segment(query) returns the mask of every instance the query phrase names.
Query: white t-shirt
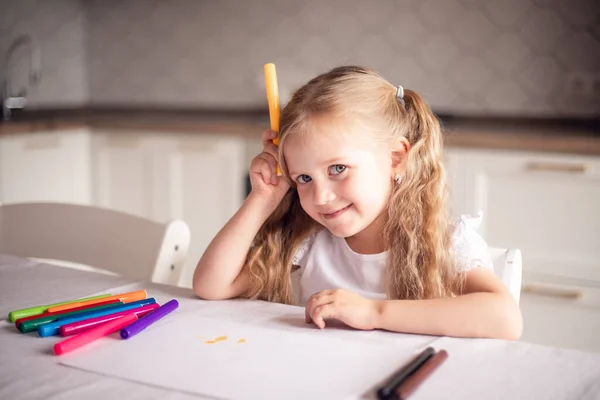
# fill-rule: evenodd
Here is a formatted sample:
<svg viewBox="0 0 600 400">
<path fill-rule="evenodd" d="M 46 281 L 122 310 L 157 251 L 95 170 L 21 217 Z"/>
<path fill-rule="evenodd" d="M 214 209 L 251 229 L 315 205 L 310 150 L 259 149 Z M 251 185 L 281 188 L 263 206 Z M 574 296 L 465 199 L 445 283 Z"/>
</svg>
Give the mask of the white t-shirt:
<svg viewBox="0 0 600 400">
<path fill-rule="evenodd" d="M 327 229 L 323 229 L 303 243 L 294 257 L 293 263 L 301 267 L 292 273 L 292 285 L 295 299 L 298 304 L 305 305 L 312 294 L 323 290 L 340 288 L 350 290 L 368 298 L 377 299 L 386 299 L 386 294 L 382 279 L 386 264 L 387 252 L 376 254 L 360 254 L 355 252 L 349 247 L 344 238 L 335 237 Z M 481 212 L 476 216 L 462 216 L 456 225 L 453 237 L 453 245 L 457 260 L 457 264 L 460 271 L 466 271 L 475 267 L 484 267 L 493 270 L 493 265 L 487 244 L 476 231 L 481 223 Z"/>
</svg>

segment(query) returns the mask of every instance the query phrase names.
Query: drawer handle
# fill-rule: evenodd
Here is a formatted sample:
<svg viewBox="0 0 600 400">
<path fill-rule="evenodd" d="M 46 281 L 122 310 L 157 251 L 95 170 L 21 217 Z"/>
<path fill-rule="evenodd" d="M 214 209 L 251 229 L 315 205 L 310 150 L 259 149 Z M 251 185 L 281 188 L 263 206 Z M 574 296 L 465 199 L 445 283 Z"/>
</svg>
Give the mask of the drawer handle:
<svg viewBox="0 0 600 400">
<path fill-rule="evenodd" d="M 538 285 L 534 284 L 527 284 L 522 287 L 522 293 L 529 293 L 537 295 L 556 297 L 567 299 L 571 299 L 575 300 L 580 299 L 583 295 L 583 291 L 576 289 L 570 289 L 554 287 Z"/>
<path fill-rule="evenodd" d="M 582 174 L 587 171 L 587 166 L 583 164 L 562 163 L 558 162 L 548 162 L 534 161 L 527 163 L 526 167 L 525 167 L 527 171 L 536 172 L 554 172 L 573 173 Z"/>
</svg>

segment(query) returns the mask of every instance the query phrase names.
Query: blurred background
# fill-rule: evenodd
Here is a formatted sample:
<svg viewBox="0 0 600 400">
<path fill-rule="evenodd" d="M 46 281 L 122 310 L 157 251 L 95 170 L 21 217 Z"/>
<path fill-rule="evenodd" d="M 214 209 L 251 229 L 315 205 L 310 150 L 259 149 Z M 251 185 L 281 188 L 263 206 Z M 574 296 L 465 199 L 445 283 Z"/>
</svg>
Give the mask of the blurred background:
<svg viewBox="0 0 600 400">
<path fill-rule="evenodd" d="M 485 213 L 480 232 L 492 247 L 521 249 L 524 272 L 521 305 L 525 318 L 524 341 L 600 351 L 600 100 L 600 3 L 593 0 L 337 0 L 308 1 L 278 0 L 52 0 L 0 0 L 0 74 L 3 120 L 0 124 L 0 203 L 51 201 L 98 205 L 162 221 L 181 218 L 191 226 L 192 244 L 180 284 L 189 287 L 195 264 L 214 235 L 240 205 L 248 191 L 247 171 L 251 158 L 260 152 L 260 133 L 269 126 L 262 65 L 270 61 L 276 64 L 282 107 L 298 87 L 316 75 L 342 64 L 359 64 L 378 71 L 391 82 L 416 91 L 425 98 L 444 124 L 454 215 Z"/>
<path fill-rule="evenodd" d="M 212 1 L 208 0 L 96 0 L 12 1 L 2 0 L 0 51 L 4 54 L 14 38 L 22 34 L 32 35 L 38 43 L 43 63 L 43 80 L 28 96 L 30 107 L 44 107 L 102 105 L 146 105 L 194 108 L 202 107 L 230 109 L 264 108 L 264 80 L 261 68 L 266 61 L 277 63 L 282 100 L 286 100 L 292 91 L 312 77 L 336 65 L 352 63 L 371 67 L 391 81 L 422 93 L 437 112 L 464 115 L 557 116 L 597 116 L 600 111 L 600 28 L 597 2 L 590 0 L 506 0 L 502 1 L 424 0 L 322 0 L 300 2 L 291 0 Z M 16 88 L 27 79 L 26 68 L 21 68 L 16 56 L 11 80 Z"/>
</svg>

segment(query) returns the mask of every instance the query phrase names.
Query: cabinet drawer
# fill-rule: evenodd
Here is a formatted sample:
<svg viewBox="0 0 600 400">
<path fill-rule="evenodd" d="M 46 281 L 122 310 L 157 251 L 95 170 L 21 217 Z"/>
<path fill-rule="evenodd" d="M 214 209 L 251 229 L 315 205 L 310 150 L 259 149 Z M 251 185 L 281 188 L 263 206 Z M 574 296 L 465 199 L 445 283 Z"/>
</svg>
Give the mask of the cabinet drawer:
<svg viewBox="0 0 600 400">
<path fill-rule="evenodd" d="M 524 328 L 522 340 L 535 343 L 554 346 L 579 349 L 587 351 L 600 351 L 600 289 L 600 285 L 592 281 L 580 281 L 535 274 L 524 274 L 520 305 L 524 320 Z"/>
<path fill-rule="evenodd" d="M 85 204 L 91 204 L 91 180 L 90 157 L 91 135 L 87 127 L 61 130 L 5 135 L 0 138 L 0 202 L 9 203 L 32 202 L 59 202 Z"/>
</svg>

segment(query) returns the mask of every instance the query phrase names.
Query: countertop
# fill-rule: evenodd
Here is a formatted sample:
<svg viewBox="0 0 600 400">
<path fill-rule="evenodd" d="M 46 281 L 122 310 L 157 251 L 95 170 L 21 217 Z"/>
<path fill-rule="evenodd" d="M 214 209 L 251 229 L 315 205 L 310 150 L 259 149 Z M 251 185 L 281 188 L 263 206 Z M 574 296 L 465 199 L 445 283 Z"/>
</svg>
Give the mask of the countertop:
<svg viewBox="0 0 600 400">
<path fill-rule="evenodd" d="M 207 132 L 240 135 L 250 138 L 254 137 L 259 138 L 261 131 L 269 127 L 268 111 L 264 109 L 249 110 L 167 109 L 163 108 L 97 107 L 91 108 L 26 111 L 16 113 L 13 120 L 0 123 L 0 135 L 70 129 L 85 127 L 104 130 L 170 132 L 200 134 Z M 591 155 L 600 155 L 600 119 L 589 119 L 585 120 L 482 117 L 460 117 L 445 115 L 440 115 L 445 135 L 445 143 L 450 147 L 535 151 Z"/>
</svg>

